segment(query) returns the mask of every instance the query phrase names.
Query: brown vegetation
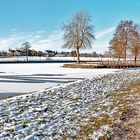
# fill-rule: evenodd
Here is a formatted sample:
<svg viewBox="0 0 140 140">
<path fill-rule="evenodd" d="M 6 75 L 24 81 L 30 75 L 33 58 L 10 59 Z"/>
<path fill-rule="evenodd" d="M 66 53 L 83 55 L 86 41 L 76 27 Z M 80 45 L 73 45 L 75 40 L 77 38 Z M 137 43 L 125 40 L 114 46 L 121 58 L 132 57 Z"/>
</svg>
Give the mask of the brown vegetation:
<svg viewBox="0 0 140 140">
<path fill-rule="evenodd" d="M 91 44 L 94 39 L 95 39 L 93 33 L 93 28 L 91 24 L 90 26 L 90 17 L 87 12 L 83 11 L 80 11 L 76 13 L 76 14 L 70 22 L 68 22 L 68 24 L 63 26 L 64 33 L 64 37 L 65 43 L 63 46 L 65 48 L 72 48 L 76 50 L 77 58 L 77 63 L 80 63 L 80 58 L 79 53 L 80 49 L 89 48 L 91 48 Z"/>
<path fill-rule="evenodd" d="M 96 68 L 105 68 L 104 65 L 96 64 L 85 64 L 79 63 L 81 64 L 64 64 L 63 67 L 68 68 L 84 68 L 88 69 L 89 67 L 89 69 Z"/>
<path fill-rule="evenodd" d="M 120 89 L 120 91 L 114 93 L 110 93 L 106 98 L 109 102 L 110 104 L 106 106 L 107 105 L 102 104 L 98 104 L 97 107 L 95 106 L 96 109 L 97 108 L 96 112 L 99 112 L 105 110 L 103 111 L 107 113 L 102 113 L 97 117 L 92 117 L 92 115 L 90 119 L 88 119 L 89 124 L 82 126 L 81 125 L 79 131 L 76 137 L 73 137 L 73 139 L 77 140 L 81 140 L 85 139 L 90 140 L 91 138 L 90 136 L 96 131 L 100 130 L 102 126 L 107 125 L 110 127 L 104 136 L 100 136 L 99 140 L 112 140 L 119 139 L 126 140 L 130 140 L 134 139 L 135 140 L 139 140 L 140 138 L 139 125 L 140 127 L 140 109 L 139 111 L 140 103 L 140 81 L 137 81 L 123 87 L 123 89 Z M 109 112 L 113 109 L 114 111 L 112 115 L 108 115 L 107 112 Z"/>
<path fill-rule="evenodd" d="M 132 55 L 133 54 L 135 59 L 135 63 L 136 63 L 138 55 L 139 55 L 140 49 L 140 32 L 138 27 L 139 26 L 133 23 L 135 22 L 131 21 L 121 21 L 119 25 L 117 26 L 116 31 L 113 38 L 110 42 L 110 44 L 109 48 L 111 53 L 113 57 L 117 57 L 119 62 L 120 58 L 124 58 L 124 61 L 126 61 L 127 56 L 127 52 L 130 51 Z"/>
</svg>

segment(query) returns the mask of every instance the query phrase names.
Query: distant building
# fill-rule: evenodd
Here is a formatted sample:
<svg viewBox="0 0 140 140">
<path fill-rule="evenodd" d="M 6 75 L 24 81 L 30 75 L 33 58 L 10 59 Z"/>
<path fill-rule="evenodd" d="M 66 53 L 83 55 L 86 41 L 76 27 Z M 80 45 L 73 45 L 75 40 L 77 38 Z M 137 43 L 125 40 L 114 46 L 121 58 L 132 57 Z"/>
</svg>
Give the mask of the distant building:
<svg viewBox="0 0 140 140">
<path fill-rule="evenodd" d="M 61 55 L 62 53 L 65 57 L 69 57 L 70 56 L 70 52 L 61 52 Z"/>
<path fill-rule="evenodd" d="M 17 51 L 17 50 L 12 49 L 8 49 L 7 55 L 8 54 L 10 56 L 19 56 L 20 55 Z"/>
<path fill-rule="evenodd" d="M 51 57 L 55 56 L 56 54 L 56 52 L 51 50 L 45 50 L 46 54 L 46 56 Z"/>
<path fill-rule="evenodd" d="M 23 52 L 19 49 L 16 49 L 16 52 L 18 56 L 22 56 Z"/>
<path fill-rule="evenodd" d="M 57 57 L 67 57 L 65 55 L 61 53 L 58 53 L 54 56 Z"/>
</svg>

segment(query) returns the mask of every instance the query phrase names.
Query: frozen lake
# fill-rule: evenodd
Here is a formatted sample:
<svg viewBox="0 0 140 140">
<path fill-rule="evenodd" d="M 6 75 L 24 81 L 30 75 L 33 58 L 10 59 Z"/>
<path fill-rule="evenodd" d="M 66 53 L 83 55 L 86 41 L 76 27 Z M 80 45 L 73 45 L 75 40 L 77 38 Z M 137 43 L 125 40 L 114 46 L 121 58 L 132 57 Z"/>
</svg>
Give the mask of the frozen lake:
<svg viewBox="0 0 140 140">
<path fill-rule="evenodd" d="M 116 71 L 116 69 L 77 69 L 67 68 L 63 68 L 63 63 L 43 63 L 41 64 L 0 64 L 0 99 L 4 98 L 5 97 L 12 96 L 29 93 L 32 92 L 45 89 L 50 87 L 65 83 L 72 82 L 77 80 L 81 80 L 86 78 L 90 78 L 96 76 L 100 74 L 105 74 Z"/>
</svg>

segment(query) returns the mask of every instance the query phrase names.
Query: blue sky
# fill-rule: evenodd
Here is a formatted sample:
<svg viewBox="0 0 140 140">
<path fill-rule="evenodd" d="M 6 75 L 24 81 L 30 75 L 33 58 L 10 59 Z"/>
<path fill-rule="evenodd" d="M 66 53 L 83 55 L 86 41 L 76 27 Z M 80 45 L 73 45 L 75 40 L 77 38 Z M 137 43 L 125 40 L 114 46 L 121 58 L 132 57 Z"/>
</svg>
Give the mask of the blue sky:
<svg viewBox="0 0 140 140">
<path fill-rule="evenodd" d="M 116 25 L 122 20 L 132 20 L 140 25 L 140 17 L 139 15 L 140 11 L 139 7 L 140 7 L 140 0 L 0 0 L 0 50 L 4 50 L 10 47 L 13 48 L 20 47 L 24 41 L 29 41 L 34 49 L 40 50 L 51 49 L 61 51 L 61 47 L 63 43 L 62 36 L 63 38 L 63 33 L 61 30 L 62 24 L 65 23 L 72 18 L 75 13 L 80 10 L 88 10 L 89 14 L 90 14 L 92 19 L 92 23 L 95 27 L 95 34 L 96 40 L 94 41 L 92 50 L 86 50 L 91 52 L 92 51 L 103 52 L 107 50 L 109 40 L 111 39 L 115 29 Z"/>
</svg>

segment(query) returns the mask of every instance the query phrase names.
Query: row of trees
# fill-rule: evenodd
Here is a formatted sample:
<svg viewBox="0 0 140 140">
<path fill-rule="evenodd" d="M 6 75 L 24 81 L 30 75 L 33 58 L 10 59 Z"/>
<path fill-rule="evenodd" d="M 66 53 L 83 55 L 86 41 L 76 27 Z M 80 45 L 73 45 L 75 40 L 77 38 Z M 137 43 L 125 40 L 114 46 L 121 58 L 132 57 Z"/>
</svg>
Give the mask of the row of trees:
<svg viewBox="0 0 140 140">
<path fill-rule="evenodd" d="M 0 56 L 26 56 L 26 60 L 28 61 L 28 56 L 44 56 L 45 54 L 45 52 L 39 51 L 37 51 L 33 49 L 31 49 L 31 44 L 28 42 L 24 42 L 21 46 L 21 47 L 14 49 L 9 48 L 8 51 L 0 51 Z"/>
<path fill-rule="evenodd" d="M 91 48 L 91 45 L 94 39 L 95 39 L 93 30 L 93 26 L 91 24 L 91 19 L 87 12 L 83 11 L 80 11 L 76 13 L 76 14 L 68 23 L 63 26 L 64 36 L 64 40 L 65 42 L 63 47 L 66 48 L 70 48 L 75 49 L 77 57 L 77 63 L 81 62 L 80 61 L 79 56 L 79 51 L 80 49 Z M 120 58 L 124 58 L 124 61 L 126 61 L 127 55 L 129 53 L 133 54 L 133 55 L 135 59 L 135 64 L 140 53 L 140 30 L 139 26 L 132 21 L 121 21 L 117 27 L 116 26 L 116 30 L 112 40 L 110 42 L 109 51 L 113 57 L 118 58 L 119 62 L 120 60 Z"/>
<path fill-rule="evenodd" d="M 140 33 L 139 26 L 132 21 L 121 21 L 117 27 L 114 35 L 112 41 L 111 39 L 109 48 L 112 55 L 116 58 L 117 57 L 119 61 L 121 59 L 119 58 L 124 58 L 124 61 L 126 61 L 127 55 L 129 53 L 133 54 L 133 55 L 135 59 L 135 63 L 136 63 L 138 55 L 140 54 Z"/>
<path fill-rule="evenodd" d="M 58 57 L 76 57 L 77 55 L 76 51 L 66 52 L 59 52 L 51 50 L 38 51 L 34 49 L 32 49 L 32 47 L 30 43 L 28 42 L 24 42 L 21 46 L 21 47 L 14 49 L 9 48 L 7 51 L 0 51 L 0 56 L 4 56 L 2 57 L 9 56 L 7 57 L 18 56 L 16 57 L 20 56 L 24 56 L 26 57 L 26 61 L 28 61 L 28 56 L 38 56 L 51 57 L 55 56 Z M 92 52 L 90 53 L 80 53 L 80 55 L 78 56 L 83 57 L 104 57 L 104 55 L 96 53 L 97 52 Z"/>
<path fill-rule="evenodd" d="M 64 32 L 64 43 L 63 48 L 71 48 L 75 50 L 70 54 L 77 57 L 77 63 L 81 62 L 80 61 L 80 49 L 92 48 L 92 42 L 93 42 L 95 38 L 92 24 L 91 23 L 91 18 L 87 12 L 85 11 L 80 11 L 76 13 L 76 15 L 66 24 L 64 24 L 62 29 Z M 127 55 L 129 53 L 133 54 L 135 59 L 135 64 L 140 53 L 140 30 L 139 26 L 132 21 L 121 21 L 117 27 L 116 28 L 115 34 L 114 34 L 112 39 L 109 44 L 110 44 L 109 48 L 109 52 L 111 52 L 112 56 L 116 58 L 120 61 L 120 58 L 124 58 L 124 61 L 126 61 Z M 30 51 L 31 46 L 29 42 L 26 42 L 22 44 L 21 50 L 26 53 L 25 54 L 28 62 L 29 49 Z"/>
</svg>

